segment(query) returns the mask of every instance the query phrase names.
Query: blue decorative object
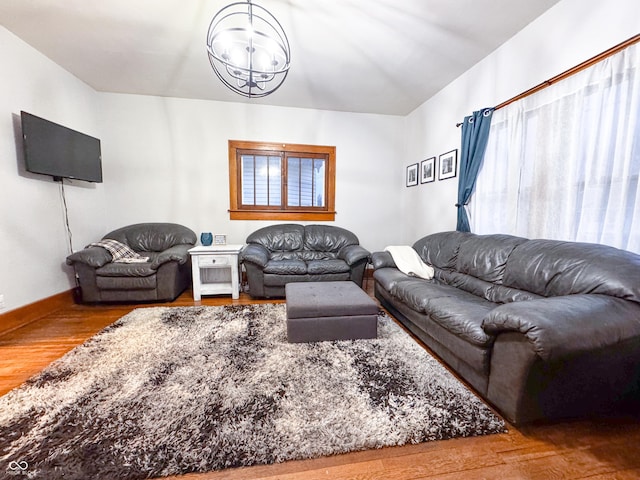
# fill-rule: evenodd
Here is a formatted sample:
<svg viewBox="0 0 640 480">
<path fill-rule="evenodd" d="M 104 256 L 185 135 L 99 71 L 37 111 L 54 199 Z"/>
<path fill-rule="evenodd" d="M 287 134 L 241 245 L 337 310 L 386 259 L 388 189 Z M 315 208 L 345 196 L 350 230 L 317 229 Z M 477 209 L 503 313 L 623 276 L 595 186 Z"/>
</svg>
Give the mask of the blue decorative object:
<svg viewBox="0 0 640 480">
<path fill-rule="evenodd" d="M 200 240 L 203 246 L 209 246 L 212 244 L 213 240 L 213 236 L 211 232 L 202 232 L 200 236 Z"/>
</svg>

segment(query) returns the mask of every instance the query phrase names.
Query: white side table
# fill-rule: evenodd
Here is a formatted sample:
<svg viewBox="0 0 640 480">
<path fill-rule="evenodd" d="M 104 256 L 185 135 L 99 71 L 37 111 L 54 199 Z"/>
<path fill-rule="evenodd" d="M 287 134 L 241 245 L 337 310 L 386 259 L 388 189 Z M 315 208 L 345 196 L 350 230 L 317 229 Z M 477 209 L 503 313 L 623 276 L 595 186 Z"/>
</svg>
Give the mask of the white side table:
<svg viewBox="0 0 640 480">
<path fill-rule="evenodd" d="M 231 294 L 233 299 L 239 299 L 239 279 L 238 256 L 244 245 L 213 245 L 209 246 L 197 246 L 190 249 L 192 268 L 193 293 L 194 300 L 199 301 L 203 295 Z"/>
</svg>

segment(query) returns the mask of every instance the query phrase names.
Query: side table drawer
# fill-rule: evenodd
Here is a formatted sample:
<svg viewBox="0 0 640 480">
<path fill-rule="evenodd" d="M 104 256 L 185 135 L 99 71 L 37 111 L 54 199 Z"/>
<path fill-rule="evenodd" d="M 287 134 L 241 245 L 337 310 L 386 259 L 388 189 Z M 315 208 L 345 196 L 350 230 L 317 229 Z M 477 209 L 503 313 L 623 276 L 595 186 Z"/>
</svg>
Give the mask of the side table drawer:
<svg viewBox="0 0 640 480">
<path fill-rule="evenodd" d="M 234 264 L 233 255 L 204 255 L 199 257 L 198 263 L 199 267 L 203 268 L 212 267 L 222 267 L 232 265 Z"/>
</svg>

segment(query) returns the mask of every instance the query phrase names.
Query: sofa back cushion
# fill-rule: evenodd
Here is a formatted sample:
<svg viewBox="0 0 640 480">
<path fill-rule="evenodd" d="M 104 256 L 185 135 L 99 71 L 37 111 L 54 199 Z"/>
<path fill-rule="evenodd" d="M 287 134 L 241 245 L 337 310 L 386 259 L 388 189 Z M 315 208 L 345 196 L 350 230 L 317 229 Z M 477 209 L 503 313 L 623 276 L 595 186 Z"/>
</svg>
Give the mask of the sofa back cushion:
<svg viewBox="0 0 640 480">
<path fill-rule="evenodd" d="M 576 294 L 603 294 L 640 302 L 640 256 L 630 252 L 603 245 L 596 244 L 547 240 L 530 240 L 517 246 L 509 257 L 503 279 L 503 284 L 515 288 L 527 290 L 546 297 Z"/>
<path fill-rule="evenodd" d="M 261 244 L 271 252 L 271 259 L 280 260 L 298 259 L 306 261 L 329 259 L 335 259 L 339 250 L 348 245 L 358 245 L 359 241 L 356 235 L 349 231 L 339 227 L 327 225 L 310 225 L 304 226 L 297 224 L 281 224 L 260 228 L 247 237 L 247 243 Z"/>
<path fill-rule="evenodd" d="M 272 252 L 294 252 L 303 249 L 304 228 L 302 225 L 294 224 L 280 224 L 278 225 L 268 226 L 257 230 L 248 236 L 246 240 L 247 244 L 260 244 Z M 283 258 L 287 258 L 285 254 Z M 292 255 L 287 257 L 292 258 Z"/>
<path fill-rule="evenodd" d="M 315 252 L 331 252 L 336 254 L 344 247 L 350 245 L 358 245 L 359 241 L 356 235 L 349 231 L 339 227 L 328 225 L 308 225 L 304 227 L 304 250 Z"/>
<path fill-rule="evenodd" d="M 455 231 L 449 231 L 432 234 L 422 238 L 414 243 L 413 247 L 425 263 L 437 268 L 450 270 L 456 267 L 458 252 L 461 242 L 472 234 Z"/>
<path fill-rule="evenodd" d="M 120 228 L 105 235 L 102 239 L 113 239 L 125 244 L 137 252 L 161 252 L 175 245 L 184 244 L 194 245 L 197 240 L 196 234 L 190 229 L 184 226 L 173 223 L 141 223 Z"/>
<path fill-rule="evenodd" d="M 538 299 L 543 297 L 528 291 L 509 287 L 499 284 L 486 281 L 467 274 L 460 273 L 455 271 L 441 270 L 437 270 L 436 278 L 442 283 L 461 289 L 494 303 L 499 304 Z"/>
<path fill-rule="evenodd" d="M 497 234 L 491 235 L 470 235 L 462 241 L 459 247 L 455 269 L 460 273 L 469 275 L 491 283 L 502 284 L 504 274 L 509 256 L 517 246 L 527 241 L 526 239 L 509 235 Z"/>
</svg>

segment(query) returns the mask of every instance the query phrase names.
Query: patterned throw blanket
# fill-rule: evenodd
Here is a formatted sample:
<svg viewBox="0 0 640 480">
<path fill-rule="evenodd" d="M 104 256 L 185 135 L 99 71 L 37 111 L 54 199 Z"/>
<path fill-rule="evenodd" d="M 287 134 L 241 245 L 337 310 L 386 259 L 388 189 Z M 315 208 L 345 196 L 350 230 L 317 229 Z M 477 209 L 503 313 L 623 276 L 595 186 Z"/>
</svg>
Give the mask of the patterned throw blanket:
<svg viewBox="0 0 640 480">
<path fill-rule="evenodd" d="M 128 246 L 115 240 L 109 239 L 103 239 L 103 240 L 89 244 L 86 248 L 91 247 L 101 247 L 107 250 L 112 256 L 112 261 L 120 263 L 143 263 L 148 261 L 150 257 L 144 257 L 135 252 Z"/>
</svg>

